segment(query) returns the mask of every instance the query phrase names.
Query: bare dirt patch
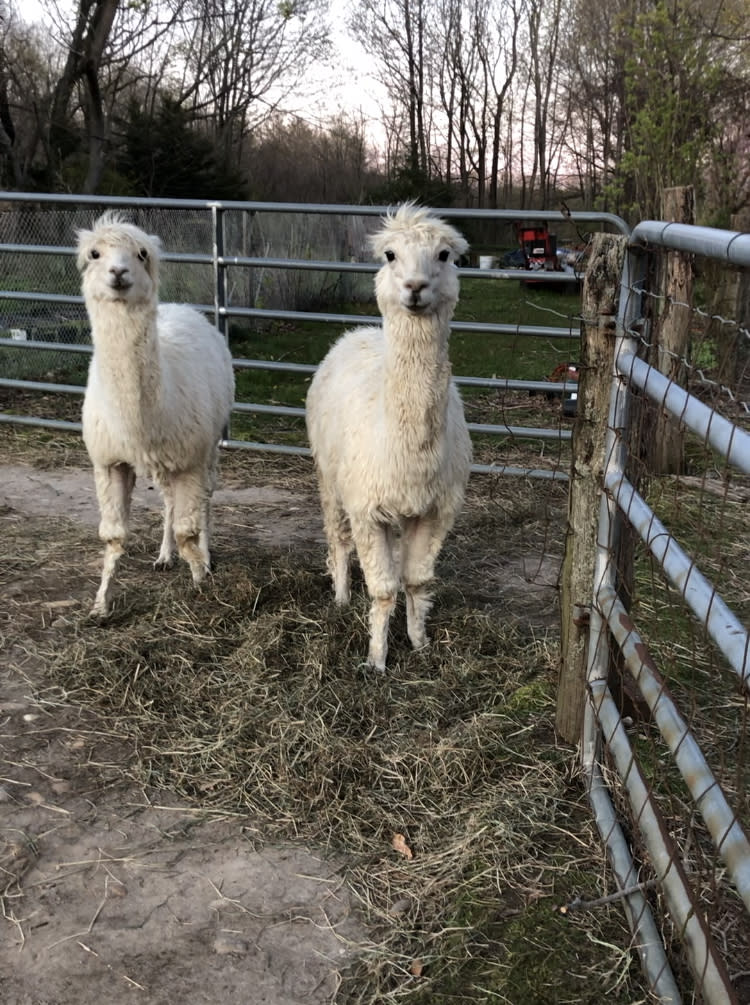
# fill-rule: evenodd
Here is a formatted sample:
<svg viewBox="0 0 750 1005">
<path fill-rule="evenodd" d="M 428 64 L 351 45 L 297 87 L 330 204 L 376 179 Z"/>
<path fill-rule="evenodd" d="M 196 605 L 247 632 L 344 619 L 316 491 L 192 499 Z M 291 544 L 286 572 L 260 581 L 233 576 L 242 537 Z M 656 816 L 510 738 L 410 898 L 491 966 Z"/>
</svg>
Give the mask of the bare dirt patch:
<svg viewBox="0 0 750 1005">
<path fill-rule="evenodd" d="M 558 748 L 550 723 L 564 491 L 478 481 L 443 555 L 427 653 L 412 653 L 396 618 L 388 675 L 365 674 L 366 607 L 362 593 L 346 613 L 331 604 L 316 494 L 308 463 L 227 455 L 214 507 L 214 575 L 204 591 L 194 592 L 184 565 L 160 574 L 151 568 L 160 538 L 160 500 L 147 483 L 137 486 L 131 546 L 117 573 L 114 615 L 103 625 L 87 618 L 100 573 L 96 507 L 91 474 L 76 439 L 34 438 L 0 431 L 0 517 L 3 533 L 0 706 L 0 890 L 4 914 L 0 968 L 7 1005 L 93 1005 L 100 1002 L 343 1003 L 486 1001 L 485 989 L 512 1005 L 559 1001 L 632 1003 L 640 980 L 619 908 L 561 918 L 555 906 L 574 895 L 608 892 L 601 851 L 567 752 Z"/>
<path fill-rule="evenodd" d="M 130 769 L 138 754 L 128 733 L 64 698 L 28 643 L 44 639 L 52 648 L 89 603 L 99 561 L 95 533 L 98 515 L 90 472 L 73 466 L 52 471 L 13 463 L 0 468 L 0 504 L 6 544 L 2 594 L 16 624 L 4 644 L 6 666 L 0 677 L 0 746 L 4 760 L 0 785 L 0 889 L 4 890 L 5 930 L 0 948 L 3 1000 L 8 1005 L 57 1005 L 125 1001 L 218 1003 L 248 1001 L 278 1005 L 332 1001 L 344 970 L 367 940 L 333 855 L 281 842 L 270 847 L 243 813 L 202 812 L 170 793 L 136 784 Z M 306 498 L 270 487 L 242 487 L 216 493 L 216 520 L 236 528 L 249 507 L 254 541 L 308 537 L 296 515 Z M 134 501 L 134 527 L 159 520 L 160 501 L 152 486 L 139 484 Z M 13 543 L 32 542 L 39 540 L 39 561 L 14 553 Z"/>
</svg>

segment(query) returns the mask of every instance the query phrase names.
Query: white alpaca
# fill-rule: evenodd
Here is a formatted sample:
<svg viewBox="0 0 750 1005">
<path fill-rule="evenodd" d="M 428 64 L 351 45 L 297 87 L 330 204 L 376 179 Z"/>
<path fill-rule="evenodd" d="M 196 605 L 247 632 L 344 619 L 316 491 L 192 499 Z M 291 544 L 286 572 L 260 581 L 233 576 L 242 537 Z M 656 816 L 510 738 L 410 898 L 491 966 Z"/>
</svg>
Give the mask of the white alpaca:
<svg viewBox="0 0 750 1005">
<path fill-rule="evenodd" d="M 355 548 L 371 600 L 368 664 L 384 671 L 389 621 L 401 586 L 406 594 L 407 632 L 414 649 L 426 645 L 425 619 L 431 605 L 430 590 L 436 558 L 461 506 L 471 463 L 471 443 L 448 355 L 449 326 L 460 288 L 454 260 L 468 249 L 464 237 L 425 208 L 408 203 L 389 215 L 371 241 L 376 257 L 385 260 L 374 281 L 384 327 L 361 327 L 344 334 L 333 346 L 314 375 L 307 397 L 307 430 L 317 472 L 336 603 L 343 604 L 350 600 L 350 554 Z"/>
<path fill-rule="evenodd" d="M 171 565 L 175 541 L 180 555 L 189 563 L 194 583 L 201 584 L 209 570 L 209 508 L 217 468 L 219 442 L 233 403 L 234 379 L 231 355 L 220 333 L 196 310 L 184 305 L 158 303 L 159 238 L 148 235 L 113 211 L 103 214 L 90 230 L 78 231 L 77 264 L 82 274 L 82 289 L 92 328 L 93 350 L 83 408 L 83 437 L 93 465 L 100 512 L 99 536 L 105 543 L 103 571 L 92 614 L 105 617 L 109 610 L 113 576 L 127 537 L 131 497 L 137 474 L 150 474 L 165 497 L 163 537 L 156 567 Z"/>
</svg>

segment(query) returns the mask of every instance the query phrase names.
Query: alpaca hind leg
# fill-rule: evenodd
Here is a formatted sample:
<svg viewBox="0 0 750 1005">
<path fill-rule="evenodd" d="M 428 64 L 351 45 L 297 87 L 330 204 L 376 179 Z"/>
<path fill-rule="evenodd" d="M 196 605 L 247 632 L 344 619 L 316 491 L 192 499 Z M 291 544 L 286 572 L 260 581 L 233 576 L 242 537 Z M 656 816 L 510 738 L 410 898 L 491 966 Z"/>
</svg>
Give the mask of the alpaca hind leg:
<svg viewBox="0 0 750 1005">
<path fill-rule="evenodd" d="M 112 584 L 117 564 L 124 551 L 124 547 L 128 533 L 130 506 L 135 479 L 135 471 L 125 463 L 108 466 L 96 466 L 94 470 L 96 491 L 100 512 L 99 537 L 105 544 L 102 573 L 100 583 L 91 612 L 93 616 L 104 617 L 109 613 Z"/>
<path fill-rule="evenodd" d="M 163 497 L 163 534 L 159 553 L 154 563 L 154 567 L 158 569 L 166 569 L 172 567 L 175 546 L 174 529 L 174 494 L 171 482 L 166 481 L 161 486 Z"/>
<path fill-rule="evenodd" d="M 421 648 L 428 644 L 425 622 L 432 604 L 430 585 L 434 577 L 434 566 L 447 530 L 435 514 L 430 514 L 405 520 L 402 536 L 402 573 L 406 599 L 407 633 L 414 649 Z"/>
<path fill-rule="evenodd" d="M 349 603 L 351 594 L 351 579 L 350 558 L 354 547 L 350 523 L 345 511 L 336 497 L 321 487 L 321 500 L 325 532 L 328 545 L 327 567 L 332 579 L 336 604 L 345 605 Z"/>
<path fill-rule="evenodd" d="M 392 528 L 387 525 L 366 523 L 353 528 L 355 544 L 371 601 L 369 616 L 369 647 L 367 664 L 380 671 L 385 671 L 388 646 L 388 631 L 391 616 L 395 606 L 400 583 L 397 564 L 394 552 L 394 536 Z"/>
<path fill-rule="evenodd" d="M 183 473 L 173 477 L 172 482 L 174 493 L 174 534 L 180 556 L 190 565 L 194 585 L 198 585 L 203 582 L 210 570 L 210 558 L 205 539 L 205 518 L 208 490 L 200 476 L 194 473 Z"/>
</svg>

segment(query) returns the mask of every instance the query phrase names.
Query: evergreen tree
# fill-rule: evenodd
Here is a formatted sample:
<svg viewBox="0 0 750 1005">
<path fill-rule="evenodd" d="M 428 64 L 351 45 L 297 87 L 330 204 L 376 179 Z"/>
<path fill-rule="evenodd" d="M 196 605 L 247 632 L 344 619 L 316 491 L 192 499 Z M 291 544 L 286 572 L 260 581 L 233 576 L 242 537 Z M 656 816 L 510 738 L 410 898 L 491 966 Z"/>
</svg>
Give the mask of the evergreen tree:
<svg viewBox="0 0 750 1005">
<path fill-rule="evenodd" d="M 124 129 L 124 144 L 118 163 L 119 171 L 126 176 L 134 190 L 147 197 L 239 199 L 247 198 L 246 185 L 240 174 L 225 163 L 221 163 L 210 139 L 201 133 L 186 110 L 170 97 L 163 96 L 158 109 L 153 115 L 145 111 L 135 102 L 131 103 Z"/>
</svg>

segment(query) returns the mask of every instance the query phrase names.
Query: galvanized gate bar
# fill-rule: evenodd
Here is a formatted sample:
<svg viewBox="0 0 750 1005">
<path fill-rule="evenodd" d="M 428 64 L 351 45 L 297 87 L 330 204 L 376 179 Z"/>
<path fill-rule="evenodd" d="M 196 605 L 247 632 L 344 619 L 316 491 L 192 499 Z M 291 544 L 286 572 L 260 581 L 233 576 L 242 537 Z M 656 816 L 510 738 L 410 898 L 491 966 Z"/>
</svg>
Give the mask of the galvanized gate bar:
<svg viewBox="0 0 750 1005">
<path fill-rule="evenodd" d="M 617 706 L 608 687 L 611 642 L 616 644 L 648 705 L 745 905 L 750 901 L 750 853 L 747 835 L 716 781 L 696 741 L 677 710 L 617 594 L 616 552 L 626 522 L 634 526 L 690 610 L 698 617 L 747 690 L 750 679 L 750 635 L 625 478 L 630 417 L 630 386 L 638 387 L 743 471 L 750 471 L 750 437 L 699 402 L 637 357 L 651 244 L 712 256 L 729 263 L 750 266 L 750 235 L 648 221 L 633 230 L 620 283 L 615 359 L 607 424 L 604 490 L 601 495 L 589 633 L 587 683 L 590 699 L 586 706 L 582 739 L 582 768 L 591 776 L 591 764 L 602 746 L 614 759 L 617 773 L 629 793 L 633 820 L 639 824 L 645 845 L 645 855 L 655 866 L 666 894 L 667 906 L 686 947 L 703 999 L 712 1005 L 736 1000 L 729 975 L 693 894 L 683 866 L 640 771 Z M 605 836 L 610 858 L 616 837 Z M 650 970 L 646 970 L 652 989 L 657 990 Z"/>
<path fill-rule="evenodd" d="M 663 568 L 670 581 L 699 620 L 705 625 L 711 637 L 737 674 L 746 689 L 750 690 L 750 634 L 707 580 L 627 479 L 616 472 L 610 472 L 605 475 L 605 485 L 643 541 Z"/>
<path fill-rule="evenodd" d="M 81 432 L 82 428 L 81 423 L 67 420 L 44 419 L 32 416 L 22 416 L 5 413 L 0 413 L 0 423 L 5 423 L 63 430 L 71 432 Z"/>
<path fill-rule="evenodd" d="M 623 352 L 616 360 L 617 370 L 646 393 L 654 401 L 665 408 L 681 422 L 725 456 L 729 462 L 746 474 L 750 474 L 750 435 L 710 408 L 664 376 L 659 370 L 640 359 L 633 352 Z"/>
<path fill-rule="evenodd" d="M 633 818 L 638 824 L 667 903 L 684 941 L 688 958 L 699 989 L 712 1005 L 735 1005 L 736 1000 L 726 968 L 715 949 L 699 904 L 695 900 L 660 813 L 637 764 L 617 705 L 605 680 L 590 682 L 592 702 L 602 730 L 607 748 L 613 756 L 630 801 Z"/>
<path fill-rule="evenodd" d="M 750 234 L 701 226 L 650 220 L 638 223 L 631 233 L 632 244 L 647 243 L 693 254 L 711 257 L 730 264 L 745 266 L 750 265 Z"/>
<path fill-rule="evenodd" d="M 598 764 L 594 759 L 584 765 L 589 799 L 599 833 L 608 853 L 609 861 L 620 890 L 629 892 L 623 895 L 623 905 L 631 930 L 634 934 L 634 947 L 638 953 L 642 968 L 660 1005 L 681 1005 L 682 1000 L 664 951 L 663 942 L 653 918 L 648 902 L 643 893 L 637 888 L 638 876 L 625 836 L 618 821 Z"/>
<path fill-rule="evenodd" d="M 605 586 L 598 592 L 598 604 L 620 648 L 627 666 L 647 703 L 718 849 L 746 907 L 750 913 L 750 843 L 686 722 L 677 709 L 672 698 L 630 616 L 612 588 Z"/>
</svg>

